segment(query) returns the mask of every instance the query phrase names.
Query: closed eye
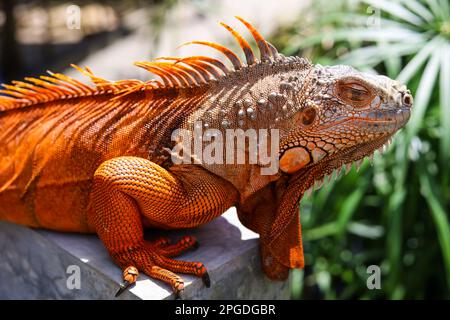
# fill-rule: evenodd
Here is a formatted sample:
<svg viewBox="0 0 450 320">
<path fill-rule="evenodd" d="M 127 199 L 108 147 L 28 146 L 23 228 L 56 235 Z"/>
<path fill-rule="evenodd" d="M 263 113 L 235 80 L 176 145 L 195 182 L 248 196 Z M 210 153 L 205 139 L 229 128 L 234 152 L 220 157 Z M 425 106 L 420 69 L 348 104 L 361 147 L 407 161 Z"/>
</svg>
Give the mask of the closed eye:
<svg viewBox="0 0 450 320">
<path fill-rule="evenodd" d="M 370 103 L 373 98 L 373 96 L 369 90 L 365 87 L 359 84 L 355 83 L 338 83 L 337 88 L 337 93 L 339 98 L 350 104 L 357 106 L 362 106 L 370 104 Z"/>
</svg>

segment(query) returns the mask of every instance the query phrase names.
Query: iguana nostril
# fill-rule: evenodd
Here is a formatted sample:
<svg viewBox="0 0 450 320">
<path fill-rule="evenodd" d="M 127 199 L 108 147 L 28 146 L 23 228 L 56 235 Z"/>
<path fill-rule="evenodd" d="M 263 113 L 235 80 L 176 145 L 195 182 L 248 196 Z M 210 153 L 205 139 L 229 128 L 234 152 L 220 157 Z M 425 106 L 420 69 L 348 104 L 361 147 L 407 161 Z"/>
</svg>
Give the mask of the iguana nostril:
<svg viewBox="0 0 450 320">
<path fill-rule="evenodd" d="M 411 95 L 409 93 L 405 93 L 402 100 L 404 105 L 409 106 L 413 105 L 412 104 L 413 99 Z"/>
</svg>

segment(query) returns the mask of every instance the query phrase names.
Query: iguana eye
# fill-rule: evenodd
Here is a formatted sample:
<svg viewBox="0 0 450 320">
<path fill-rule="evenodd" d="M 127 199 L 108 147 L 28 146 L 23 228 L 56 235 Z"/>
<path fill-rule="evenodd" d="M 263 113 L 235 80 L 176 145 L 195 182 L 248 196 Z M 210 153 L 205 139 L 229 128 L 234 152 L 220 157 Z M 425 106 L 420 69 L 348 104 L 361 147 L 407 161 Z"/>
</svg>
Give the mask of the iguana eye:
<svg viewBox="0 0 450 320">
<path fill-rule="evenodd" d="M 339 97 L 343 100 L 353 105 L 360 106 L 366 105 L 371 101 L 373 97 L 370 91 L 365 87 L 359 84 L 355 83 L 338 83 L 337 88 L 337 93 Z"/>
</svg>

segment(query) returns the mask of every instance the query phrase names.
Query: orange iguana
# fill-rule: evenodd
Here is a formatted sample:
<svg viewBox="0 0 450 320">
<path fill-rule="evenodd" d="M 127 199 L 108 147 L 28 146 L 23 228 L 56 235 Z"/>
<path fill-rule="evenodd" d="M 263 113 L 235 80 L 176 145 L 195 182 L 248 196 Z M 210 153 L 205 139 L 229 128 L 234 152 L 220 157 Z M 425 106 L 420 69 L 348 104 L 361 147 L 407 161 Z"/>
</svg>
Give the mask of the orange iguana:
<svg viewBox="0 0 450 320">
<path fill-rule="evenodd" d="M 240 222 L 259 234 L 263 271 L 272 279 L 286 279 L 290 268 L 302 268 L 304 264 L 298 204 L 303 194 L 315 184 L 320 185 L 326 176 L 367 156 L 386 144 L 395 132 L 408 121 L 413 98 L 406 87 L 384 76 L 361 73 L 348 66 L 325 67 L 312 64 L 304 58 L 283 56 L 246 21 L 238 17 L 253 36 L 260 53 L 259 61 L 246 40 L 228 25 L 221 23 L 235 38 L 244 52 L 245 62 L 229 49 L 216 43 L 197 41 L 189 42 L 211 47 L 223 53 L 231 63 L 229 67 L 219 60 L 205 56 L 175 57 L 162 57 L 153 62 L 136 62 L 139 66 L 158 76 L 161 80 L 140 81 L 136 80 L 108 81 L 94 75 L 89 68 L 74 67 L 90 78 L 96 86 L 89 86 L 67 76 L 55 73 L 38 78 L 27 78 L 4 86 L 0 100 L 0 219 L 34 227 L 70 232 L 97 233 L 116 265 L 122 268 L 124 281 L 119 292 L 135 282 L 139 272 L 169 283 L 177 295 L 183 288 L 183 281 L 176 273 L 192 274 L 201 277 L 208 287 L 209 277 L 203 263 L 179 261 L 171 258 L 197 245 L 194 237 L 186 237 L 173 245 L 163 238 L 152 242 L 144 242 L 143 229 L 149 227 L 166 229 L 195 227 L 206 223 L 219 216 L 229 207 L 236 206 Z M 279 136 L 277 152 L 278 170 L 270 174 L 261 174 L 262 163 L 205 163 L 196 157 L 192 163 L 174 163 L 173 151 L 177 141 L 171 138 L 176 129 L 194 130 L 198 123 L 216 133 L 225 133 L 226 129 L 259 130 L 276 129 Z M 249 159 L 252 153 L 246 144 L 243 150 Z"/>
</svg>

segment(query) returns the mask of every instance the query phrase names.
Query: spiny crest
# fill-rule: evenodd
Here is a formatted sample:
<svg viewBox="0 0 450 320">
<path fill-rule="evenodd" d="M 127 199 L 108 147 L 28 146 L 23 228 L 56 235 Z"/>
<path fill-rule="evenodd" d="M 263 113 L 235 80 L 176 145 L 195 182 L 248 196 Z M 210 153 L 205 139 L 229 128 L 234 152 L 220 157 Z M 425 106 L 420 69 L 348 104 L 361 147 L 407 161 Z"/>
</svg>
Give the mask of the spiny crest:
<svg viewBox="0 0 450 320">
<path fill-rule="evenodd" d="M 8 96 L 0 96 L 0 110 L 8 110 L 23 106 L 61 99 L 65 99 L 82 96 L 91 95 L 96 91 L 92 88 L 70 77 L 57 73 L 48 72 L 51 76 L 40 76 L 40 78 L 25 78 L 26 82 L 20 81 L 12 81 L 12 85 L 2 84 L 5 89 L 0 91 L 0 93 L 7 95 Z"/>
<path fill-rule="evenodd" d="M 229 31 L 236 40 L 244 52 L 246 63 L 245 65 L 233 51 L 220 44 L 204 41 L 191 41 L 182 45 L 194 44 L 207 46 L 219 51 L 231 62 L 232 69 L 228 67 L 220 60 L 205 56 L 173 57 L 162 57 L 150 62 L 136 62 L 135 65 L 139 66 L 160 77 L 162 81 L 154 80 L 145 81 L 133 80 L 109 81 L 94 75 L 88 67 L 83 69 L 75 65 L 70 65 L 91 79 L 95 87 L 88 86 L 77 80 L 65 75 L 48 71 L 50 76 L 41 76 L 37 78 L 25 78 L 25 81 L 13 81 L 12 85 L 2 84 L 5 89 L 0 91 L 0 111 L 9 110 L 40 103 L 89 96 L 95 96 L 105 94 L 113 94 L 112 101 L 135 92 L 163 88 L 181 88 L 205 85 L 213 80 L 217 80 L 229 74 L 234 70 L 239 70 L 259 63 L 248 42 L 236 31 L 228 25 L 222 22 L 220 24 Z M 251 24 L 240 17 L 236 17 L 249 31 L 257 44 L 260 54 L 260 63 L 275 61 L 282 57 L 273 45 L 267 42 Z"/>
<path fill-rule="evenodd" d="M 159 76 L 162 80 L 165 86 L 174 87 L 185 87 L 204 84 L 214 79 L 218 80 L 221 76 L 225 76 L 234 70 L 240 70 L 247 66 L 250 66 L 258 63 L 254 53 L 249 44 L 240 34 L 227 24 L 221 22 L 220 24 L 228 31 L 230 32 L 244 52 L 246 64 L 241 61 L 236 53 L 224 46 L 213 42 L 203 41 L 191 41 L 183 44 L 181 46 L 195 44 L 210 47 L 222 53 L 231 62 L 233 69 L 228 68 L 224 63 L 217 59 L 203 56 L 179 57 L 162 57 L 150 62 L 136 62 L 135 64 Z M 251 24 L 240 17 L 235 17 L 241 21 L 250 32 L 254 39 L 259 49 L 260 55 L 260 59 L 263 63 L 277 60 L 281 56 L 274 47 L 264 39 L 261 35 Z"/>
</svg>

